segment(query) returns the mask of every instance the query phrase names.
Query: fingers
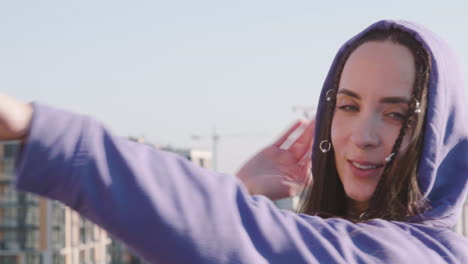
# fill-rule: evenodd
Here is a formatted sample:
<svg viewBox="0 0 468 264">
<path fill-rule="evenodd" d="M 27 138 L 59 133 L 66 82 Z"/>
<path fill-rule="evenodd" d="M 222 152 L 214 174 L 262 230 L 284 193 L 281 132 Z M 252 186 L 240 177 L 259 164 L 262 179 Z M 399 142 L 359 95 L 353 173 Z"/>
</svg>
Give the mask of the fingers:
<svg viewBox="0 0 468 264">
<path fill-rule="evenodd" d="M 278 140 L 273 144 L 274 146 L 280 148 L 287 140 L 294 131 L 303 124 L 303 122 L 302 120 L 298 120 L 285 132 L 287 133 L 282 134 Z"/>
<path fill-rule="evenodd" d="M 308 150 L 304 156 L 299 160 L 298 165 L 303 166 L 304 166 L 311 162 L 311 156 L 312 152 L 311 145 L 308 149 Z"/>
<path fill-rule="evenodd" d="M 31 105 L 20 102 L 13 98 L 3 94 L 0 94 L 0 140 L 16 140 L 25 137 L 31 122 L 33 109 Z"/>
<path fill-rule="evenodd" d="M 310 151 L 311 151 L 314 136 L 315 120 L 311 120 L 307 125 L 302 133 L 293 143 L 289 148 L 288 151 L 292 153 L 296 158 L 297 160 L 301 160 L 308 156 Z"/>
<path fill-rule="evenodd" d="M 313 177 L 312 172 L 309 168 L 306 180 L 304 184 L 305 187 L 307 187 L 311 186 L 313 182 Z"/>
</svg>

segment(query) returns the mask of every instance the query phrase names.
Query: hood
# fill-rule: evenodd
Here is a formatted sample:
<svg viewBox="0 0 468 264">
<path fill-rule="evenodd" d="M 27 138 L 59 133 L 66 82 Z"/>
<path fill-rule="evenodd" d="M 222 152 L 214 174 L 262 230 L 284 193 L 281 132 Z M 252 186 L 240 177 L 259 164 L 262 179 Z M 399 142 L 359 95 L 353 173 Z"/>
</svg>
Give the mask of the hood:
<svg viewBox="0 0 468 264">
<path fill-rule="evenodd" d="M 386 20 L 373 24 L 344 44 L 338 52 L 332 64 L 322 89 L 318 105 L 316 120 L 316 134 L 318 134 L 326 109 L 326 93 L 332 86 L 339 59 L 350 45 L 364 34 L 373 29 L 398 28 L 411 33 L 425 46 L 432 56 L 432 71 L 430 75 L 428 91 L 428 101 L 422 154 L 420 160 L 418 174 L 418 181 L 425 198 L 429 200 L 432 209 L 409 220 L 413 222 L 418 222 L 433 226 L 444 227 L 451 227 L 456 224 L 467 195 L 468 189 L 468 122 L 462 75 L 457 63 L 457 59 L 446 43 L 429 30 L 415 23 L 404 21 L 390 21 Z M 317 149 L 321 139 L 315 137 L 313 149 Z"/>
</svg>

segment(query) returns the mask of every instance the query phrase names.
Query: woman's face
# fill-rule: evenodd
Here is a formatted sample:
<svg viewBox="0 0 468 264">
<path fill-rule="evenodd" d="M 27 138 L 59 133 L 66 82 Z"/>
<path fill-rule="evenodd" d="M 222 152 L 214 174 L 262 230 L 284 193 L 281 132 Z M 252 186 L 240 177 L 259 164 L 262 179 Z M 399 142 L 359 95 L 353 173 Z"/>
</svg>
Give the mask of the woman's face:
<svg viewBox="0 0 468 264">
<path fill-rule="evenodd" d="M 357 206 L 366 208 L 383 172 L 386 157 L 390 155 L 394 144 L 406 115 L 408 114 L 409 102 L 415 80 L 415 66 L 413 55 L 409 49 L 401 45 L 388 41 L 371 41 L 363 44 L 354 51 L 346 62 L 341 76 L 336 98 L 336 106 L 331 129 L 331 140 L 335 152 L 336 168 L 347 195 Z M 400 154 L 404 153 L 410 137 L 406 136 L 402 142 Z"/>
</svg>

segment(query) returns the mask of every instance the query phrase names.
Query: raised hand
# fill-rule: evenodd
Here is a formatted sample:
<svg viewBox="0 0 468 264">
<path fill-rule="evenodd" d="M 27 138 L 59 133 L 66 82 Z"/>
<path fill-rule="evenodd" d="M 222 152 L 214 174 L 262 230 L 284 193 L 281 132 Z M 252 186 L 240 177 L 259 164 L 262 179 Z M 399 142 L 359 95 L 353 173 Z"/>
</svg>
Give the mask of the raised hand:
<svg viewBox="0 0 468 264">
<path fill-rule="evenodd" d="M 23 103 L 13 98 L 6 95 L 0 93 L 0 140 L 15 140 L 24 139 L 27 135 L 30 124 L 31 123 L 33 110 L 30 104 Z"/>
<path fill-rule="evenodd" d="M 273 200 L 290 197 L 295 195 L 303 189 L 311 180 L 310 170 L 311 170 L 310 156 L 314 133 L 315 121 L 297 121 L 291 128 L 275 142 L 262 150 L 244 164 L 236 175 L 244 184 L 251 194 L 259 194 L 264 195 Z"/>
</svg>

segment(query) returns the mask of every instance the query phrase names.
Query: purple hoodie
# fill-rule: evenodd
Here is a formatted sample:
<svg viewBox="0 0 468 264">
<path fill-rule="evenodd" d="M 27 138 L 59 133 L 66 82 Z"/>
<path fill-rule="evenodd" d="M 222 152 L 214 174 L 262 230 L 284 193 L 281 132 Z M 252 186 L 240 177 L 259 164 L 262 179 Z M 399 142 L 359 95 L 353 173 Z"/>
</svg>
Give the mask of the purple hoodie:
<svg viewBox="0 0 468 264">
<path fill-rule="evenodd" d="M 409 22 L 381 21 L 365 29 L 396 27 L 412 32 L 422 41 L 432 54 L 433 71 L 430 76 L 428 108 L 423 155 L 420 162 L 419 183 L 432 206 L 431 210 L 406 222 L 399 222 L 376 219 L 356 224 L 340 218 L 323 219 L 317 216 L 301 215 L 278 209 L 266 197 L 249 195 L 240 182 L 234 177 L 202 169 L 180 157 L 112 136 L 101 124 L 90 118 L 36 104 L 30 134 L 17 169 L 17 188 L 61 201 L 90 219 L 127 244 L 150 263 L 409 263 L 468 263 L 468 240 L 450 230 L 457 220 L 468 190 L 468 131 L 461 76 L 453 55 L 443 42 L 423 27 Z M 323 87 L 320 101 L 324 102 L 325 91 L 329 90 L 336 67 L 336 58 Z M 319 102 L 317 117 L 317 130 L 323 116 L 324 104 Z M 350 39 L 337 54 L 338 59 L 355 38 Z"/>
</svg>

